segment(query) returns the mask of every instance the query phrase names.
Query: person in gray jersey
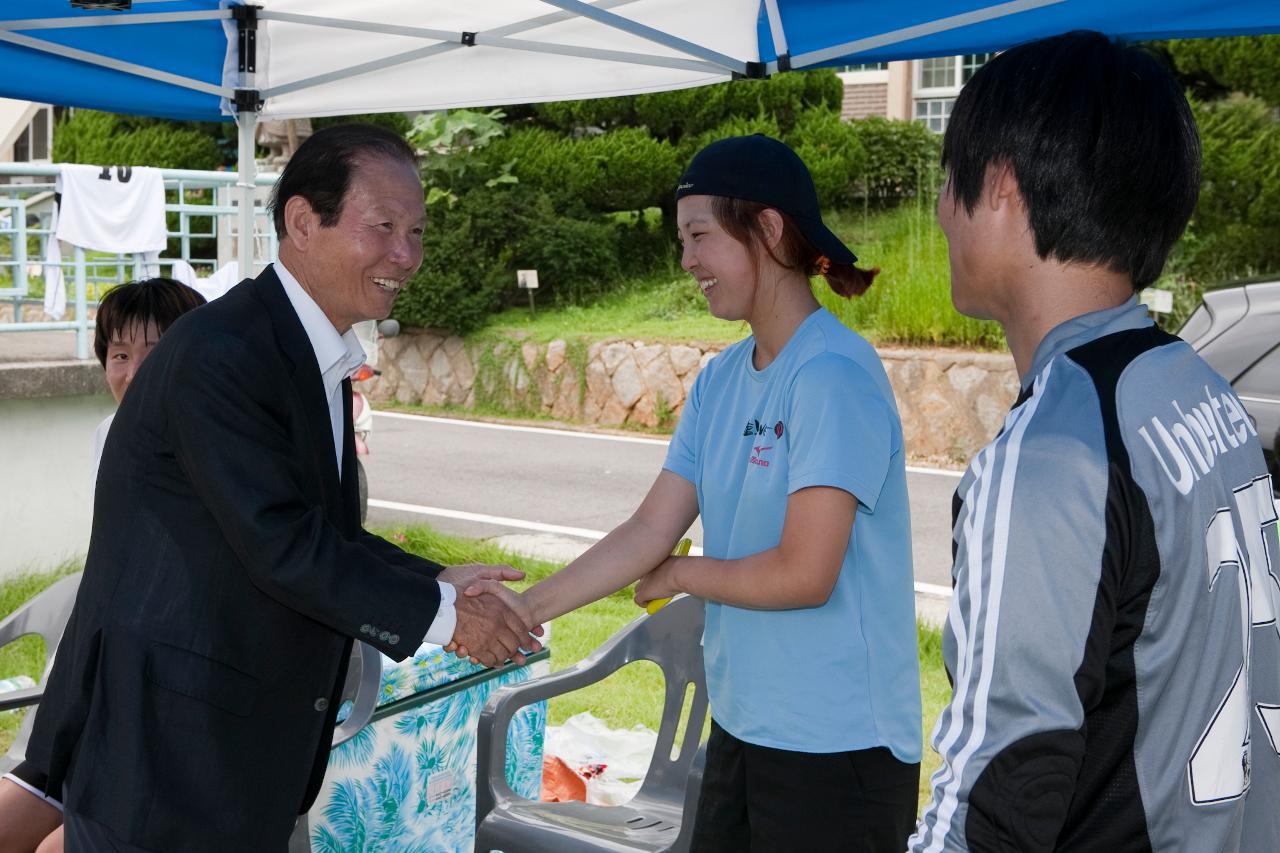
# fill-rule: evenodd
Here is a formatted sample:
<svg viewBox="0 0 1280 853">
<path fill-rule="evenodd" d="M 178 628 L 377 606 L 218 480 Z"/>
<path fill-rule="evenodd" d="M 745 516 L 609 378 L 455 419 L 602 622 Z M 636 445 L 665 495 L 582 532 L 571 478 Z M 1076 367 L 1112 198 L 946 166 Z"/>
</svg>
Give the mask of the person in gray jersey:
<svg viewBox="0 0 1280 853">
<path fill-rule="evenodd" d="M 907 847 L 914 853 L 945 851 L 1280 851 L 1280 591 L 1276 512 L 1257 434 L 1232 388 L 1179 339 L 1156 328 L 1135 295 L 1156 278 L 1191 215 L 1198 193 L 1200 150 L 1192 114 L 1174 78 L 1154 55 L 1094 33 L 1072 33 L 1013 48 L 983 67 L 959 95 L 946 133 L 942 160 L 949 173 L 937 213 L 949 244 L 953 302 L 963 314 L 1001 323 L 1024 386 L 999 435 L 970 463 L 954 501 L 954 594 L 944 634 L 944 657 L 954 692 L 931 737 L 943 763 L 931 780 L 932 796 Z"/>
</svg>

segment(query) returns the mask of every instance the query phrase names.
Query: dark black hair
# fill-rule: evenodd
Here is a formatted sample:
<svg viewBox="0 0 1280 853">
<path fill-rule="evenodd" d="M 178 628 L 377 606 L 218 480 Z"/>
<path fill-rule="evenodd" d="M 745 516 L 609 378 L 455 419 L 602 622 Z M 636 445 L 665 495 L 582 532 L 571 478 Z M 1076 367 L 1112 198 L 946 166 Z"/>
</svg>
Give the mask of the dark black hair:
<svg viewBox="0 0 1280 853">
<path fill-rule="evenodd" d="M 357 159 L 361 157 L 384 157 L 417 165 L 417 155 L 404 139 L 388 129 L 365 123 L 348 123 L 322 128 L 302 143 L 287 164 L 273 190 L 268 208 L 272 214 L 277 237 L 283 239 L 287 233 L 284 217 L 285 204 L 294 196 L 301 196 L 309 201 L 313 209 L 319 214 L 321 227 L 332 227 L 337 223 Z"/>
<path fill-rule="evenodd" d="M 94 350 L 99 361 L 105 369 L 108 346 L 111 341 L 139 326 L 144 327 L 152 322 L 161 336 L 179 316 L 206 303 L 205 298 L 192 288 L 171 278 L 157 277 L 126 283 L 113 288 L 101 300 L 96 314 L 95 325 Z"/>
<path fill-rule="evenodd" d="M 1131 277 L 1135 290 L 1154 282 L 1193 212 L 1199 192 L 1201 151 L 1197 129 L 1188 103 L 1173 75 L 1158 57 L 1143 47 L 1116 43 L 1098 32 L 1078 31 L 1025 44 L 998 55 L 978 71 L 958 96 L 945 134 L 942 159 L 956 203 L 971 214 L 981 198 L 988 165 L 1010 165 L 1025 203 L 1038 256 L 1066 262 L 1096 263 Z"/>
</svg>

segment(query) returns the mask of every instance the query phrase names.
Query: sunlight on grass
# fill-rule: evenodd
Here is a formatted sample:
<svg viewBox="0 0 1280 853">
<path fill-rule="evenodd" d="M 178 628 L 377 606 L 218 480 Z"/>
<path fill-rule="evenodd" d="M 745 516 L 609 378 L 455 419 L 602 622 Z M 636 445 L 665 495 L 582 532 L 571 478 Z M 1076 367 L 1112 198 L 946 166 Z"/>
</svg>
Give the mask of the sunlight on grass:
<svg viewBox="0 0 1280 853">
<path fill-rule="evenodd" d="M 946 241 L 935 219 L 932 199 L 921 199 L 890 210 L 838 211 L 827 216 L 827 223 L 858 254 L 860 266 L 882 269 L 873 287 L 862 297 L 846 300 L 833 294 L 819 278 L 814 289 L 821 303 L 852 328 L 877 344 L 962 346 L 992 349 L 1004 348 L 1004 337 L 996 324 L 963 317 L 952 308 Z M 612 290 L 589 305 L 545 305 L 532 317 L 527 307 L 512 308 L 494 316 L 481 334 L 494 337 L 527 336 L 530 340 L 626 338 L 655 342 L 732 343 L 750 334 L 746 323 L 721 321 L 708 314 L 705 300 L 690 276 L 679 268 L 675 245 L 668 269 L 630 278 L 621 277 Z"/>
</svg>

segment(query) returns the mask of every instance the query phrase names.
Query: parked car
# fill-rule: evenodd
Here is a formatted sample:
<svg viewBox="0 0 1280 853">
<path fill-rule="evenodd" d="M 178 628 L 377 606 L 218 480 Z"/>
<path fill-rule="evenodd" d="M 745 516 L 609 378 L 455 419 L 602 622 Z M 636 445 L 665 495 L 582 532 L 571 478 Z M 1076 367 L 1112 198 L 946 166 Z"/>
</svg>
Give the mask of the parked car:
<svg viewBox="0 0 1280 853">
<path fill-rule="evenodd" d="M 1275 275 L 1226 285 L 1205 291 L 1202 303 L 1179 330 L 1179 334 L 1218 372 L 1230 381 L 1237 395 L 1244 404 L 1257 429 L 1275 488 L 1280 497 L 1280 459 L 1277 455 L 1277 446 L 1280 442 L 1280 277 Z"/>
</svg>

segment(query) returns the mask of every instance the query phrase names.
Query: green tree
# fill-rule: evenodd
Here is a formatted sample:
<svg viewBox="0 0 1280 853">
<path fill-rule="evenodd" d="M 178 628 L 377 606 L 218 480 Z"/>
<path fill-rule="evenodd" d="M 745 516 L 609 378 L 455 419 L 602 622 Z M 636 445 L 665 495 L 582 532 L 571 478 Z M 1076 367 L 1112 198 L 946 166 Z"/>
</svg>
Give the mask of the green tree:
<svg viewBox="0 0 1280 853">
<path fill-rule="evenodd" d="M 1200 99 L 1217 98 L 1233 91 L 1256 96 L 1272 106 L 1280 106 L 1280 35 L 1223 38 L 1172 40 L 1163 44 L 1178 73 Z"/>
<path fill-rule="evenodd" d="M 78 109 L 59 122 L 54 135 L 53 157 L 56 162 L 144 166 L 179 169 L 214 170 L 228 161 L 220 143 L 226 131 L 221 124 L 180 122 Z"/>
</svg>

